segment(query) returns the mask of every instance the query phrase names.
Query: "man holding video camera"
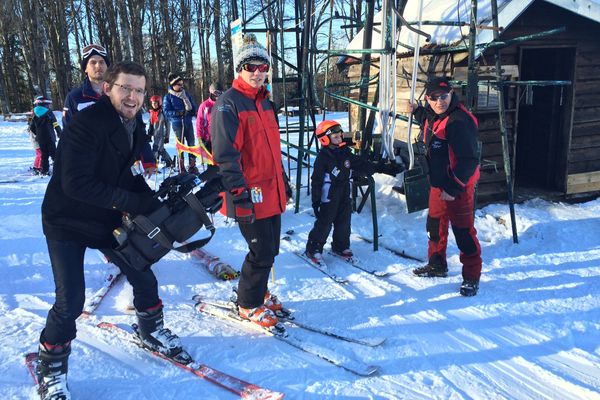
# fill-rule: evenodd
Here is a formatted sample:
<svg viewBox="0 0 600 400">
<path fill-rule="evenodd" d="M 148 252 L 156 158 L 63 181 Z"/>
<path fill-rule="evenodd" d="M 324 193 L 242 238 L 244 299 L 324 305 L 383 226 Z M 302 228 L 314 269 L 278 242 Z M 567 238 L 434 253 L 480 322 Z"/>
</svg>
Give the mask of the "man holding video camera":
<svg viewBox="0 0 600 400">
<path fill-rule="evenodd" d="M 71 348 L 70 343 L 76 336 L 76 319 L 82 312 L 85 300 L 84 257 L 87 248 L 102 249 L 110 258 L 110 249 L 114 248 L 113 230 L 121 225 L 123 213 L 146 215 L 162 206 L 141 175 L 132 170 L 136 157 L 148 140 L 143 124 L 136 117 L 143 103 L 146 92 L 146 72 L 141 65 L 131 62 L 113 64 L 106 73 L 103 94 L 97 103 L 77 113 L 67 126 L 58 147 L 54 173 L 48 185 L 42 207 L 42 220 L 56 287 L 56 298 L 40 337 L 39 355 L 40 365 L 40 386 L 42 398 L 70 398 L 67 383 L 67 363 Z M 150 268 L 140 271 L 113 259 L 132 284 L 140 337 L 144 344 L 171 357 L 180 356 L 183 363 L 187 354 L 182 350 L 179 338 L 163 327 L 163 309 L 155 276 Z"/>
</svg>

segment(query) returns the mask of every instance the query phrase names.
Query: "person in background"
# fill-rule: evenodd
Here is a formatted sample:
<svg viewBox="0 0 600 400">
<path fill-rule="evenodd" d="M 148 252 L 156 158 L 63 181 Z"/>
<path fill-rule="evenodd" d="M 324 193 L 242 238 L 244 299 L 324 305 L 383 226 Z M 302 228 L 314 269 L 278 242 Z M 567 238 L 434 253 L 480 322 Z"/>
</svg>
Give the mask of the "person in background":
<svg viewBox="0 0 600 400">
<path fill-rule="evenodd" d="M 202 142 L 208 151 L 212 152 L 212 147 L 210 135 L 210 130 L 211 112 L 214 105 L 218 98 L 223 93 L 223 88 L 222 84 L 218 82 L 213 82 L 209 88 L 209 98 L 202 102 L 198 110 L 196 122 L 196 132 L 198 137 Z"/>
<path fill-rule="evenodd" d="M 77 112 L 95 103 L 103 95 L 102 91 L 104 80 L 104 75 L 111 63 L 107 51 L 103 46 L 96 44 L 91 44 L 84 47 L 82 53 L 82 57 L 80 66 L 85 75 L 84 79 L 80 86 L 73 89 L 66 95 L 63 111 L 63 128 L 66 126 Z"/>
<path fill-rule="evenodd" d="M 196 105 L 191 97 L 184 89 L 184 81 L 181 75 L 172 73 L 168 76 L 169 82 L 169 89 L 163 100 L 163 112 L 168 119 L 173 130 L 178 140 L 183 144 L 193 147 L 195 144 L 195 137 L 192 119 L 195 114 Z M 196 166 L 196 155 L 188 153 L 188 172 L 197 174 L 199 172 Z M 181 173 L 186 170 L 183 154 L 179 159 L 179 167 Z"/>
<path fill-rule="evenodd" d="M 71 399 L 67 383 L 68 359 L 71 352 L 71 342 L 76 338 L 76 320 L 83 310 L 85 295 L 84 257 L 87 248 L 99 249 L 111 259 L 110 252 L 117 244 L 113 237 L 112 231 L 121 225 L 123 213 L 145 215 L 157 209 L 162 205 L 141 175 L 132 171 L 136 156 L 148 141 L 144 126 L 137 117 L 143 104 L 146 91 L 146 72 L 140 64 L 130 62 L 112 64 L 105 77 L 104 94 L 95 104 L 77 113 L 66 127 L 58 146 L 54 172 L 47 187 L 42 206 L 42 225 L 47 244 L 55 285 L 55 302 L 49 312 L 39 340 L 39 387 L 42 400 L 53 399 Z M 159 297 L 156 277 L 150 268 L 142 271 L 116 263 L 132 285 L 138 325 L 137 333 L 145 345 L 170 357 L 186 354 L 181 347 L 180 339 L 163 325 L 163 304 Z"/>
<path fill-rule="evenodd" d="M 49 164 L 49 157 L 54 160 L 56 148 L 56 138 L 60 136 L 62 131 L 53 113 L 49 108 L 51 101 L 43 96 L 37 96 L 34 101 L 33 116 L 29 128 L 39 148 L 40 156 L 39 175 L 45 176 L 50 175 Z"/>
<path fill-rule="evenodd" d="M 312 199 L 312 205 L 316 219 L 313 229 L 309 232 L 305 255 L 315 263 L 323 262 L 322 254 L 324 246 L 333 226 L 332 251 L 337 256 L 348 259 L 354 257 L 350 247 L 352 200 L 352 179 L 356 176 L 370 176 L 377 172 L 387 173 L 394 176 L 403 170 L 403 166 L 389 163 L 383 161 L 375 164 L 360 156 L 353 154 L 342 138 L 343 131 L 340 124 L 333 120 L 324 120 L 316 127 L 315 134 L 322 146 L 314 162 L 314 169 L 311 177 Z"/>
<path fill-rule="evenodd" d="M 273 327 L 279 322 L 275 312 L 282 309 L 281 302 L 268 291 L 268 277 L 276 256 L 279 252 L 281 224 L 281 214 L 285 211 L 286 201 L 285 185 L 283 179 L 279 130 L 266 89 L 263 85 L 270 67 L 270 56 L 266 49 L 257 42 L 254 34 L 247 34 L 234 60 L 234 66 L 237 76 L 232 83 L 232 87 L 219 97 L 213 109 L 210 128 L 213 156 L 218 165 L 225 190 L 225 207 L 223 212 L 238 222 L 240 231 L 247 243 L 249 250 L 243 263 L 237 291 L 237 303 L 240 316 L 264 327 Z"/>
<path fill-rule="evenodd" d="M 149 121 L 150 123 L 149 134 L 153 139 L 153 144 L 152 148 L 154 153 L 155 158 L 158 162 L 160 156 L 168 169 L 172 167 L 173 161 L 172 159 L 164 147 L 164 145 L 169 134 L 169 126 L 162 110 L 162 100 L 160 96 L 155 95 L 150 98 L 150 107 L 149 111 L 150 117 Z"/>
<path fill-rule="evenodd" d="M 464 296 L 475 296 L 478 291 L 482 266 L 481 249 L 474 224 L 474 199 L 475 187 L 480 175 L 479 168 L 477 119 L 460 102 L 455 95 L 447 77 L 433 77 L 427 82 L 425 94 L 426 106 L 415 109 L 413 105 L 409 105 L 423 129 L 429 165 L 429 180 L 430 184 L 429 209 L 426 226 L 429 237 L 428 246 L 428 264 L 413 271 L 415 275 L 422 277 L 446 277 L 448 273 L 446 254 L 449 223 L 451 225 L 460 253 L 463 280 L 459 293 Z"/>
</svg>

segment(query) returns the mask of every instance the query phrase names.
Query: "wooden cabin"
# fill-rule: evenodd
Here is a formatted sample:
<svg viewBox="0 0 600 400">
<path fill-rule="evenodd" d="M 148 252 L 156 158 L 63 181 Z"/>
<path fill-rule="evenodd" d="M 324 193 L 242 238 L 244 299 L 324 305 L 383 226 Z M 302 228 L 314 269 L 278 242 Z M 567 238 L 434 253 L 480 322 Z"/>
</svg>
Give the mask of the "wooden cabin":
<svg viewBox="0 0 600 400">
<path fill-rule="evenodd" d="M 512 81 L 572 81 L 570 86 L 509 86 L 506 90 L 506 118 L 508 131 L 510 155 L 513 171 L 515 196 L 532 193 L 546 198 L 563 199 L 583 194 L 594 195 L 600 190 L 600 2 L 583 0 L 579 1 L 541 0 L 526 1 L 512 0 L 503 3 L 499 13 L 499 25 L 504 28 L 499 40 L 506 40 L 564 27 L 564 32 L 512 45 L 501 49 L 503 76 Z M 479 204 L 507 198 L 496 89 L 484 81 L 495 79 L 493 49 L 477 54 L 479 87 L 477 107 L 473 110 L 479 121 L 479 131 L 482 144 L 482 172 L 479 188 Z M 417 95 L 422 95 L 424 83 L 429 75 L 450 75 L 457 81 L 466 81 L 467 53 L 449 53 L 420 56 L 421 71 L 418 76 Z M 398 113 L 404 113 L 405 100 L 409 98 L 413 59 L 411 54 L 398 52 L 397 96 L 399 100 Z M 361 65 L 353 65 L 348 68 L 349 81 L 358 81 Z M 396 139 L 406 140 L 406 123 L 399 123 L 395 132 Z M 356 129 L 357 105 L 350 108 L 351 129 Z M 492 40 L 492 31 L 483 31 L 479 35 L 479 42 L 487 36 L 487 42 Z M 438 42 L 430 46 L 438 48 L 454 46 L 456 42 L 446 44 Z M 369 93 L 369 102 L 373 102 L 374 86 Z M 461 93 L 461 87 L 456 87 L 455 92 Z M 358 90 L 350 96 L 357 98 Z M 372 67 L 372 75 L 378 70 Z M 490 20 L 482 22 L 491 25 Z"/>
</svg>

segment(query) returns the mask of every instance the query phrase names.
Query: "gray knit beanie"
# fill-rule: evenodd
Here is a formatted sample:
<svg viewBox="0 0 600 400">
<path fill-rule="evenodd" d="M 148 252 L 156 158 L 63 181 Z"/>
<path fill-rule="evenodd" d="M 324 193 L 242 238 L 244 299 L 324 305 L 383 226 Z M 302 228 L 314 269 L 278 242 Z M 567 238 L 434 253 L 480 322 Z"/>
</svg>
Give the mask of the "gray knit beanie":
<svg viewBox="0 0 600 400">
<path fill-rule="evenodd" d="M 243 39 L 243 42 L 234 60 L 235 71 L 240 72 L 242 68 L 242 65 L 250 61 L 261 61 L 270 65 L 270 56 L 265 47 L 258 43 L 255 34 L 246 34 Z"/>
</svg>

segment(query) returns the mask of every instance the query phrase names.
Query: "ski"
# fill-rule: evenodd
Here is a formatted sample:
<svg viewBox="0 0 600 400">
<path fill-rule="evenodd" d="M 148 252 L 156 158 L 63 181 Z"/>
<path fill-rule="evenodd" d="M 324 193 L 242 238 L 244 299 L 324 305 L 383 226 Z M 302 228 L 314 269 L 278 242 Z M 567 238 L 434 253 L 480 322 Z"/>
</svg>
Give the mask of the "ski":
<svg viewBox="0 0 600 400">
<path fill-rule="evenodd" d="M 197 262 L 202 265 L 212 274 L 218 278 L 226 281 L 235 279 L 239 276 L 239 272 L 234 270 L 232 266 L 222 261 L 219 257 L 212 254 L 202 248 L 194 249 L 190 254 Z"/>
<path fill-rule="evenodd" d="M 128 340 L 156 357 L 167 361 L 176 366 L 235 394 L 240 396 L 241 399 L 264 400 L 274 400 L 283 399 L 285 394 L 268 390 L 234 377 L 193 360 L 186 364 L 180 362 L 159 352 L 144 346 L 140 340 L 138 340 L 135 334 L 120 326 L 109 322 L 102 322 L 97 325 L 100 329 L 114 332 L 122 339 Z"/>
<path fill-rule="evenodd" d="M 418 257 L 407 254 L 404 250 L 399 250 L 379 242 L 379 246 L 380 246 L 386 250 L 400 257 L 417 261 L 421 262 L 425 262 L 426 261 Z M 373 240 L 360 235 L 356 235 L 356 237 L 368 243 L 373 243 Z"/>
<path fill-rule="evenodd" d="M 38 391 L 39 391 L 39 382 L 37 373 L 37 369 L 39 361 L 38 354 L 37 352 L 30 352 L 32 353 L 27 353 L 25 356 L 25 362 L 28 370 Z"/>
<path fill-rule="evenodd" d="M 281 312 L 275 312 L 280 321 L 286 324 L 290 324 L 306 330 L 328 336 L 340 340 L 372 347 L 378 346 L 384 343 L 385 338 L 359 338 L 335 332 L 302 322 L 298 321 L 292 311 L 284 307 Z M 221 300 L 211 299 L 207 299 L 197 295 L 194 296 L 194 300 L 235 312 L 234 305 L 232 302 L 226 302 Z"/>
<path fill-rule="evenodd" d="M 87 302 L 82 313 L 79 317 L 80 319 L 87 318 L 95 311 L 111 289 L 113 288 L 116 282 L 120 279 L 123 274 L 120 271 L 116 272 L 110 273 L 105 279 L 102 286 Z"/>
<path fill-rule="evenodd" d="M 209 304 L 202 301 L 198 296 L 194 296 L 195 308 L 199 313 L 203 313 L 240 325 L 245 328 L 273 337 L 286 343 L 300 350 L 318 357 L 334 365 L 360 376 L 370 376 L 378 372 L 379 367 L 367 365 L 361 361 L 345 356 L 323 347 L 319 347 L 305 341 L 293 335 L 285 328 L 281 322 L 271 329 L 265 328 L 247 320 L 242 319 L 236 311 Z"/>
<path fill-rule="evenodd" d="M 385 271 L 378 270 L 370 268 L 364 265 L 361 260 L 353 256 L 349 257 L 345 257 L 333 252 L 334 251 L 328 251 L 328 255 L 329 254 L 337 259 L 346 263 L 353 267 L 375 276 L 378 277 L 385 277 L 389 275 L 389 272 Z"/>
<path fill-rule="evenodd" d="M 296 255 L 307 263 L 327 276 L 337 283 L 344 285 L 348 284 L 349 282 L 347 279 L 343 278 L 332 272 L 330 268 L 324 261 L 316 262 L 311 259 L 307 257 L 305 253 L 298 251 L 293 251 Z"/>
</svg>

